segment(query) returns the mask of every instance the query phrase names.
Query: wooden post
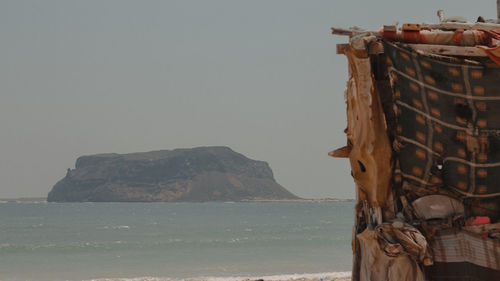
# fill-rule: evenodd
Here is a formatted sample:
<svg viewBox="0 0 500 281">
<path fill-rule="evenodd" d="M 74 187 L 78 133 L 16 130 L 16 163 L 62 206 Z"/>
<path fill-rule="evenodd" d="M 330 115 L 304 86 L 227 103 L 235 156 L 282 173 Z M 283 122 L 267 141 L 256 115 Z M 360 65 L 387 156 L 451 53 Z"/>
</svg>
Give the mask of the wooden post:
<svg viewBox="0 0 500 281">
<path fill-rule="evenodd" d="M 500 21 L 500 0 L 497 0 L 497 19 L 499 19 Z"/>
<path fill-rule="evenodd" d="M 437 11 L 437 15 L 438 17 L 440 22 L 443 22 L 445 18 L 444 17 L 444 11 L 441 9 Z M 500 0 L 499 0 L 497 0 L 497 4 L 498 2 L 499 1 L 500 1 Z"/>
</svg>

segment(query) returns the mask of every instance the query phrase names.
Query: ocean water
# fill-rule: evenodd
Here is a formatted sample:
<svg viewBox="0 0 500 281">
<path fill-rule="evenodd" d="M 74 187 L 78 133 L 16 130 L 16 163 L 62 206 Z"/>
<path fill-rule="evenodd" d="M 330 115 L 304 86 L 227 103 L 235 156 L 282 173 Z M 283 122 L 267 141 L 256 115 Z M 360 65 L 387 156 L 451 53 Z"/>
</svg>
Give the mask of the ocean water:
<svg viewBox="0 0 500 281">
<path fill-rule="evenodd" d="M 233 276 L 260 276 L 350 271 L 352 259 L 350 244 L 354 203 L 349 202 L 295 203 L 274 203 L 0 203 L 0 280 L 77 280 L 106 279 L 143 280 L 147 275 L 150 280 L 180 279 L 218 277 L 227 279 Z"/>
</svg>

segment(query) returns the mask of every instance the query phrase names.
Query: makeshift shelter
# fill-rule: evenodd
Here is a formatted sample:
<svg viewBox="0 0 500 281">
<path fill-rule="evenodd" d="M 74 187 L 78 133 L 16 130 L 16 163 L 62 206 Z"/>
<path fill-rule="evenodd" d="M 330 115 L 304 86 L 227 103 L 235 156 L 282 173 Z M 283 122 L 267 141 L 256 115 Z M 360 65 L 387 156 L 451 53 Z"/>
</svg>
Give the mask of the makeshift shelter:
<svg viewBox="0 0 500 281">
<path fill-rule="evenodd" d="M 337 45 L 337 53 L 347 55 L 350 75 L 345 93 L 347 108 L 347 145 L 328 154 L 332 156 L 349 158 L 357 191 L 353 237 L 353 281 L 417 281 L 430 280 L 437 281 L 500 280 L 500 25 L 496 20 L 486 21 L 480 17 L 475 24 L 454 18 L 446 21 L 443 11 L 438 11 L 440 24 L 409 24 L 386 26 L 377 31 L 366 31 L 356 28 L 346 29 L 332 28 L 333 34 L 349 36 L 349 43 Z"/>
</svg>

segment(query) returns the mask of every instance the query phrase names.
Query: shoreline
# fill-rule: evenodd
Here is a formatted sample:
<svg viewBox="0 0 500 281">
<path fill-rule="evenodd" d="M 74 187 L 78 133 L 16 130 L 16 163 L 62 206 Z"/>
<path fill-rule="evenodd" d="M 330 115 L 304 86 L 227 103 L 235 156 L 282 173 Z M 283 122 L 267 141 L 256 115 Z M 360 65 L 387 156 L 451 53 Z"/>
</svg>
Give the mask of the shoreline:
<svg viewBox="0 0 500 281">
<path fill-rule="evenodd" d="M 316 203 L 329 202 L 355 202 L 355 199 L 348 199 L 328 198 L 321 198 L 319 199 L 262 199 L 246 200 L 236 201 L 239 202 L 283 202 L 304 203 L 308 203 L 312 202 Z"/>
<path fill-rule="evenodd" d="M 319 199 L 250 199 L 238 201 L 211 201 L 197 202 L 185 201 L 181 202 L 173 201 L 143 201 L 136 202 L 128 201 L 120 201 L 98 202 L 83 201 L 73 202 L 54 202 L 57 203 L 121 203 L 250 203 L 254 202 L 261 203 L 321 203 L 344 202 L 355 202 L 355 199 L 349 199 L 327 198 L 321 198 Z M 48 202 L 46 197 L 22 197 L 18 198 L 0 198 L 0 203 L 33 203 Z"/>
<path fill-rule="evenodd" d="M 143 277 L 121 278 L 101 278 L 85 280 L 83 281 L 351 281 L 351 272 L 324 272 L 322 273 L 314 273 L 292 274 L 271 275 L 261 276 L 241 276 L 219 277 L 212 276 L 202 277 L 177 278 L 159 277 Z"/>
<path fill-rule="evenodd" d="M 0 203 L 32 203 L 47 202 L 47 198 L 45 197 L 20 197 L 18 198 L 0 198 Z"/>
</svg>

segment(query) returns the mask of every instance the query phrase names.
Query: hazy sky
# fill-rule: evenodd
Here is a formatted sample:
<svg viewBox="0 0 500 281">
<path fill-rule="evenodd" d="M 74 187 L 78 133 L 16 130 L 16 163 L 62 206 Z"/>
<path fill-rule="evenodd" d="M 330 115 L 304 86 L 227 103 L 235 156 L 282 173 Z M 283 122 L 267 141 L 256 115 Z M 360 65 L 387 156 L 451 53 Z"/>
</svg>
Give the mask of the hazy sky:
<svg viewBox="0 0 500 281">
<path fill-rule="evenodd" d="M 330 26 L 347 27 L 355 25 L 373 30 L 385 24 L 412 22 L 437 22 L 436 10 L 444 9 L 447 16 L 462 15 L 473 21 L 480 15 L 490 18 L 496 17 L 496 1 L 396 1 L 380 1 L 341 0 L 335 1 L 259 0 L 101 1 L 39 1 L 3 0 L 0 6 L 0 197 L 44 196 L 75 162 L 77 156 L 107 152 L 121 153 L 215 145 L 225 145 L 251 158 L 269 162 L 278 182 L 299 196 L 312 198 L 325 197 L 353 198 L 354 188 L 347 160 L 328 157 L 327 152 L 345 144 L 345 106 L 343 94 L 347 77 L 346 58 L 335 54 L 335 45 L 348 39 L 330 35 Z"/>
</svg>

